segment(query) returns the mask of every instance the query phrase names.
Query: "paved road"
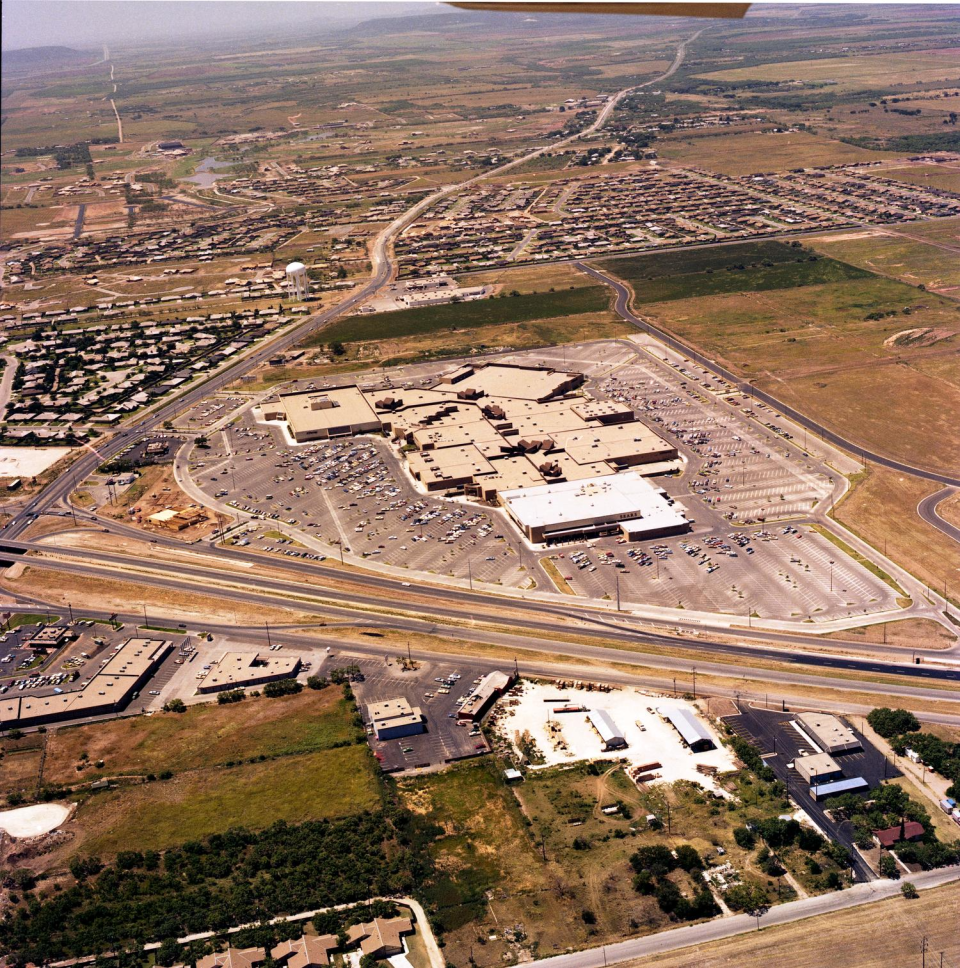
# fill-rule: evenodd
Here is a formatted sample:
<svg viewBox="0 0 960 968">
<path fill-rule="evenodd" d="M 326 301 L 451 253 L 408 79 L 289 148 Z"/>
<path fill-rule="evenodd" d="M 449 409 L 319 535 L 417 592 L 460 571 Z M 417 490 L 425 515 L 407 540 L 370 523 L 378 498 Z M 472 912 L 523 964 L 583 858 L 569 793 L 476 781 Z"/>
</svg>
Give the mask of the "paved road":
<svg viewBox="0 0 960 968">
<path fill-rule="evenodd" d="M 922 500 L 917 507 L 918 513 L 923 520 L 939 530 L 953 540 L 960 543 L 960 529 L 943 519 L 937 512 L 938 505 L 958 492 L 955 488 L 948 487 L 930 495 Z"/>
<path fill-rule="evenodd" d="M 64 500 L 77 483 L 140 436 L 160 426 L 163 422 L 303 339 L 308 334 L 351 310 L 376 292 L 393 277 L 395 270 L 393 246 L 400 233 L 440 199 L 509 170 L 519 165 L 594 133 L 603 125 L 619 101 L 633 90 L 658 83 L 671 76 L 683 62 L 688 44 L 703 32 L 704 27 L 679 45 L 673 62 L 666 72 L 640 85 L 622 90 L 604 107 L 593 124 L 583 131 L 537 149 L 507 163 L 476 175 L 462 182 L 445 186 L 414 205 L 380 232 L 370 248 L 372 276 L 363 287 L 329 309 L 310 316 L 275 339 L 264 344 L 183 394 L 132 422 L 97 450 L 75 462 L 69 470 L 27 503 L 0 531 L 2 537 L 15 538 L 29 525 L 33 515 Z"/>
<path fill-rule="evenodd" d="M 759 682 L 802 685 L 919 698 L 952 699 L 955 695 L 932 683 L 960 682 L 960 668 L 941 669 L 842 655 L 802 653 L 716 641 L 702 635 L 695 643 L 683 642 L 672 636 L 630 631 L 602 621 L 560 630 L 587 643 L 557 640 L 559 608 L 539 618 L 534 615 L 545 610 L 542 604 L 526 600 L 523 614 L 507 619 L 517 633 L 497 632 L 504 622 L 504 605 L 487 597 L 448 589 L 418 588 L 406 608 L 418 617 L 379 612 L 388 601 L 394 611 L 405 607 L 400 595 L 385 597 L 374 590 L 345 591 L 257 575 L 255 589 L 224 587 L 223 583 L 243 584 L 247 576 L 197 564 L 158 562 L 132 555 L 75 549 L 50 549 L 45 549 L 64 558 L 29 558 L 29 566 L 109 580 L 132 580 L 186 594 L 211 593 L 242 604 L 294 608 L 322 616 L 344 617 L 356 621 L 359 609 L 378 609 L 368 616 L 373 625 L 416 634 L 447 634 L 459 638 L 530 650 L 548 649 L 558 655 L 661 669 L 690 679 L 694 669 L 702 675 L 741 676 Z M 890 674 L 915 681 L 917 685 L 895 685 L 841 677 L 850 672 L 863 676 Z M 735 664 L 737 659 L 773 661 L 798 667 L 796 671 Z M 703 650 L 704 657 L 678 657 L 674 653 L 681 648 Z M 463 628 L 466 618 L 491 624 L 491 629 Z M 392 580 L 366 576 L 372 584 L 397 585 Z M 0 561 L 25 561 L 22 556 L 0 553 Z M 729 663 L 709 661 L 717 655 L 735 660 Z M 258 565 L 264 564 L 260 556 L 253 556 Z M 831 670 L 842 674 L 831 678 Z"/>
<path fill-rule="evenodd" d="M 790 419 L 834 444 L 860 457 L 881 466 L 954 487 L 960 487 L 960 478 L 913 466 L 870 451 L 832 431 L 780 401 L 768 393 L 740 379 L 729 370 L 694 350 L 668 333 L 635 314 L 630 308 L 631 292 L 625 284 L 581 261 L 576 264 L 586 274 L 612 287 L 616 293 L 615 309 L 623 319 L 684 355 L 716 373 L 745 393 L 776 409 Z"/>
<path fill-rule="evenodd" d="M 757 930 L 758 922 L 753 916 L 742 914 L 705 923 L 674 929 L 649 936 L 542 960 L 548 968 L 600 968 L 615 963 L 710 942 Z M 879 880 L 866 884 L 855 885 L 847 890 L 794 901 L 773 907 L 759 919 L 760 927 L 771 927 L 880 901 L 898 896 L 902 881 Z M 960 880 L 960 866 L 912 875 L 911 881 L 920 891 Z M 810 943 L 815 944 L 815 927 L 811 925 Z M 776 952 L 771 948 L 771 964 L 776 962 Z M 870 943 L 870 939 L 862 939 L 865 945 Z"/>
</svg>

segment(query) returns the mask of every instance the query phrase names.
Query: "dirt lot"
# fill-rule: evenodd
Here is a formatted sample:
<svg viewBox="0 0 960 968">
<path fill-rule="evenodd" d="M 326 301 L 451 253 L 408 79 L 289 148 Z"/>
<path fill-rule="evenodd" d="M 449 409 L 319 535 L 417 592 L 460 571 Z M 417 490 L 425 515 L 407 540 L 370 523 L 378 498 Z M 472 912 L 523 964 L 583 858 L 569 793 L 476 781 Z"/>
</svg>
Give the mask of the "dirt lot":
<svg viewBox="0 0 960 968">
<path fill-rule="evenodd" d="M 217 522 L 212 512 L 203 508 L 203 516 L 197 523 L 178 531 L 149 522 L 149 516 L 169 508 L 177 510 L 197 508 L 177 485 L 171 465 L 152 465 L 143 469 L 138 479 L 118 496 L 116 503 L 107 504 L 100 508 L 100 513 L 111 518 L 138 525 L 148 532 L 174 536 L 188 542 L 207 536 L 216 530 Z"/>
<path fill-rule="evenodd" d="M 829 634 L 824 638 L 861 642 L 865 644 L 884 644 L 911 649 L 947 649 L 956 644 L 957 636 L 947 631 L 944 627 L 933 621 L 921 619 L 907 619 L 905 620 L 881 624 Z"/>
<path fill-rule="evenodd" d="M 942 951 L 945 966 L 960 960 L 960 932 L 956 931 L 958 907 L 960 903 L 960 884 L 954 884 L 924 892 L 915 901 L 897 898 L 811 919 L 746 934 L 735 938 L 627 962 L 623 968 L 686 968 L 695 963 L 698 968 L 759 968 L 770 964 L 773 951 L 779 968 L 888 968 L 893 965 L 919 964 L 919 939 L 924 936 L 928 942 L 928 964 L 936 965 Z M 880 944 L 864 943 L 868 938 L 883 939 Z"/>
</svg>

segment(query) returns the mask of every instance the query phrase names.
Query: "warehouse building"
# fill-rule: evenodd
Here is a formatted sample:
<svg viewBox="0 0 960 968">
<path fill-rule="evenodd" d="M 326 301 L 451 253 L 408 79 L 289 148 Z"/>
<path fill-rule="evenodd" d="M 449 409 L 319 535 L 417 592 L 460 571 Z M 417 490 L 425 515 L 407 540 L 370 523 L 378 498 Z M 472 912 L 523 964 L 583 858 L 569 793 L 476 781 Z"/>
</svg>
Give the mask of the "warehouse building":
<svg viewBox="0 0 960 968">
<path fill-rule="evenodd" d="M 0 725 L 3 729 L 36 727 L 122 711 L 156 672 L 173 648 L 172 643 L 162 640 L 142 638 L 131 638 L 117 647 L 98 672 L 80 690 L 44 696 L 26 696 L 0 701 Z"/>
<path fill-rule="evenodd" d="M 795 761 L 795 769 L 802 779 L 810 785 L 821 784 L 842 776 L 842 769 L 828 753 L 821 753 L 808 756 L 798 757 Z"/>
<path fill-rule="evenodd" d="M 601 708 L 588 712 L 588 719 L 599 737 L 603 746 L 604 751 L 608 751 L 625 748 L 628 744 L 622 732 L 616 725 L 609 713 Z"/>
<path fill-rule="evenodd" d="M 710 733 L 701 721 L 691 711 L 681 708 L 658 708 L 657 713 L 675 728 L 686 745 L 694 752 L 701 752 L 714 749 L 716 745 Z"/>
<path fill-rule="evenodd" d="M 498 671 L 493 671 L 484 676 L 471 695 L 460 708 L 456 718 L 460 721 L 471 722 L 479 722 L 495 700 L 510 688 L 514 679 L 510 674 Z"/>
<path fill-rule="evenodd" d="M 632 539 L 661 537 L 688 531 L 692 525 L 661 489 L 636 472 L 619 473 L 585 480 L 505 491 L 500 494 L 501 503 L 520 529 L 532 543 L 548 543 L 618 533 Z"/>
<path fill-rule="evenodd" d="M 823 752 L 834 754 L 861 750 L 862 746 L 855 733 L 838 718 L 831 715 L 806 711 L 796 716 L 796 723 L 803 733 L 807 735 L 811 742 Z"/>
<path fill-rule="evenodd" d="M 209 693 L 232 689 L 256 686 L 273 681 L 295 677 L 301 669 L 301 660 L 298 656 L 276 655 L 265 657 L 255 653 L 227 652 L 213 666 L 199 687 L 199 693 Z"/>
<path fill-rule="evenodd" d="M 868 782 L 859 776 L 852 778 L 844 778 L 831 780 L 824 783 L 817 783 L 810 786 L 809 791 L 811 797 L 816 801 L 826 799 L 846 793 L 867 791 L 870 787 Z"/>
<path fill-rule="evenodd" d="M 388 740 L 423 733 L 426 729 L 421 707 L 412 707 L 405 697 L 367 704 L 367 712 L 368 722 L 372 725 L 377 740 Z"/>
</svg>

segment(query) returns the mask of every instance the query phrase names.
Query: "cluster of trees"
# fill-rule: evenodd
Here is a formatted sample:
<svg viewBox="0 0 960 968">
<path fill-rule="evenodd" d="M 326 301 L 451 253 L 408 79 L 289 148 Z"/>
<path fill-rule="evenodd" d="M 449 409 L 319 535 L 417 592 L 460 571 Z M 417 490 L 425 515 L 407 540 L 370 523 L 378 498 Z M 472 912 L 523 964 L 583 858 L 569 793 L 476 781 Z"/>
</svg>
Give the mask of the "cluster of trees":
<svg viewBox="0 0 960 968">
<path fill-rule="evenodd" d="M 296 694 L 302 691 L 303 685 L 298 680 L 291 678 L 268 682 L 264 686 L 263 691 L 263 695 L 270 698 L 274 698 L 283 696 Z"/>
<path fill-rule="evenodd" d="M 873 710 L 867 717 L 868 722 L 878 734 L 891 741 L 891 747 L 898 756 L 903 756 L 908 748 L 913 750 L 927 767 L 951 781 L 951 785 L 947 791 L 948 795 L 960 799 L 960 743 L 948 742 L 933 734 L 921 731 L 919 722 L 913 714 L 907 710 L 882 707 Z"/>
<path fill-rule="evenodd" d="M 439 831 L 410 812 L 389 806 L 384 810 L 336 820 L 313 821 L 297 825 L 280 822 L 258 833 L 236 828 L 159 853 L 129 851 L 121 853 L 114 864 L 105 867 L 97 858 L 76 859 L 71 866 L 76 885 L 47 895 L 24 891 L 23 902 L 0 920 L 0 946 L 15 967 L 154 941 L 173 941 L 183 935 L 261 921 L 284 914 L 366 900 L 379 895 L 413 892 L 430 878 L 433 869 L 428 847 Z"/>
<path fill-rule="evenodd" d="M 760 779 L 766 782 L 771 782 L 775 780 L 775 775 L 772 769 L 764 764 L 759 751 L 753 744 L 739 736 L 733 735 L 730 739 L 730 744 L 737 757 Z"/>
<path fill-rule="evenodd" d="M 654 896 L 663 912 L 678 920 L 693 920 L 714 916 L 720 912 L 709 886 L 698 875 L 704 866 L 704 862 L 695 848 L 688 844 L 682 844 L 672 851 L 664 845 L 653 845 L 640 847 L 629 859 L 634 872 L 633 886 L 639 893 Z M 667 876 L 678 868 L 692 875 L 693 897 L 686 897 L 677 884 Z"/>
<path fill-rule="evenodd" d="M 218 704 L 224 705 L 237 703 L 243 701 L 245 697 L 245 693 L 243 689 L 236 689 L 223 691 L 219 693 L 217 698 Z"/>
</svg>

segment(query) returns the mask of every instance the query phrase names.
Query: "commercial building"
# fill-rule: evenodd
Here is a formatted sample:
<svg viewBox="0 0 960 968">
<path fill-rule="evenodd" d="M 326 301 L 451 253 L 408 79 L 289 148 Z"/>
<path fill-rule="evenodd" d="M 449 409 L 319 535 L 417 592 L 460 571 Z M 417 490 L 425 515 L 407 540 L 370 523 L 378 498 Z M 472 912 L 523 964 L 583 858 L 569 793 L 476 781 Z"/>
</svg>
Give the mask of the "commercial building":
<svg viewBox="0 0 960 968">
<path fill-rule="evenodd" d="M 809 792 L 811 797 L 815 800 L 827 799 L 844 793 L 855 792 L 863 792 L 870 789 L 870 785 L 866 780 L 860 777 L 830 780 L 824 783 L 816 783 L 810 786 Z"/>
<path fill-rule="evenodd" d="M 321 936 L 305 935 L 297 939 L 282 941 L 272 948 L 270 954 L 272 960 L 285 968 L 322 968 L 330 963 L 330 952 L 338 947 L 337 936 L 326 934 Z"/>
<path fill-rule="evenodd" d="M 546 543 L 620 532 L 630 539 L 659 537 L 682 533 L 690 529 L 690 523 L 664 492 L 635 471 L 618 474 L 610 474 L 585 480 L 515 489 L 501 492 L 500 501 L 520 529 L 532 543 Z"/>
<path fill-rule="evenodd" d="M 281 395 L 279 403 L 273 410 L 265 411 L 265 416 L 278 416 L 281 412 L 288 425 L 291 436 L 299 443 L 320 439 L 326 439 L 381 431 L 381 422 L 358 387 L 352 386 L 321 391 L 301 392 Z"/>
<path fill-rule="evenodd" d="M 361 955 L 376 958 L 384 958 L 402 954 L 404 950 L 402 937 L 413 932 L 411 919 L 398 917 L 389 919 L 374 918 L 372 922 L 353 925 L 347 929 L 348 942 L 352 944 L 359 942 Z"/>
<path fill-rule="evenodd" d="M 627 742 L 621 730 L 617 727 L 609 713 L 601 708 L 588 712 L 588 719 L 599 737 L 605 751 L 626 748 Z"/>
<path fill-rule="evenodd" d="M 658 708 L 657 713 L 675 728 L 686 745 L 694 752 L 700 752 L 714 749 L 716 745 L 710 733 L 701 721 L 691 712 L 682 708 Z"/>
<path fill-rule="evenodd" d="M 842 769 L 828 753 L 821 753 L 808 756 L 797 757 L 794 764 L 797 772 L 805 782 L 811 785 L 818 783 L 824 783 L 842 776 Z"/>
<path fill-rule="evenodd" d="M 199 523 L 203 522 L 206 518 L 204 511 L 198 507 L 185 508 L 187 509 L 166 508 L 148 516 L 147 520 L 151 523 L 169 530 L 180 531 Z"/>
<path fill-rule="evenodd" d="M 64 626 L 50 625 L 38 629 L 25 643 L 25 647 L 38 650 L 56 649 L 76 638 L 76 633 Z"/>
<path fill-rule="evenodd" d="M 0 701 L 0 728 L 27 728 L 118 712 L 122 711 L 155 673 L 173 648 L 172 643 L 162 640 L 142 638 L 131 638 L 116 648 L 98 671 L 79 690 L 44 696 L 29 695 Z"/>
<path fill-rule="evenodd" d="M 301 668 L 301 659 L 296 656 L 272 654 L 266 657 L 256 653 L 226 652 L 213 666 L 197 690 L 201 693 L 209 693 L 231 689 L 256 686 L 273 681 L 295 677 Z"/>
<path fill-rule="evenodd" d="M 518 526 L 539 543 L 552 530 L 559 536 L 602 533 L 612 528 L 632 537 L 660 536 L 688 531 L 689 523 L 659 488 L 635 483 L 641 476 L 675 470 L 682 466 L 677 448 L 638 420 L 632 409 L 620 402 L 595 400 L 579 391 L 584 382 L 583 374 L 499 362 L 462 366 L 427 385 L 375 390 L 354 386 L 289 393 L 262 405 L 263 419 L 285 421 L 293 439 L 299 442 L 365 433 L 384 433 L 403 448 L 409 473 L 424 491 L 458 494 L 507 507 Z M 545 519 L 519 511 L 522 506 L 543 508 Z M 611 484 L 616 474 L 628 470 L 635 472 L 618 485 Z M 520 502 L 519 492 L 539 489 L 538 496 Z M 566 510 L 557 518 L 550 506 L 562 504 Z"/>
<path fill-rule="evenodd" d="M 423 733 L 425 729 L 424 718 L 420 707 L 412 707 L 405 697 L 367 704 L 368 721 L 372 724 L 377 740 L 387 740 Z"/>
<path fill-rule="evenodd" d="M 513 678 L 510 674 L 498 671 L 494 671 L 485 675 L 465 703 L 460 708 L 456 719 L 462 721 L 480 721 L 486 712 L 495 700 L 510 688 Z"/>
<path fill-rule="evenodd" d="M 855 733 L 838 718 L 831 715 L 813 712 L 800 713 L 796 718 L 796 722 L 799 727 L 822 752 L 833 754 L 861 750 L 862 746 Z"/>
</svg>

